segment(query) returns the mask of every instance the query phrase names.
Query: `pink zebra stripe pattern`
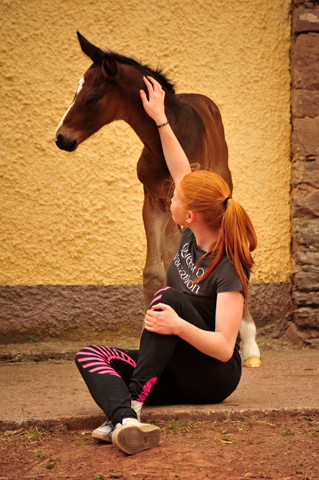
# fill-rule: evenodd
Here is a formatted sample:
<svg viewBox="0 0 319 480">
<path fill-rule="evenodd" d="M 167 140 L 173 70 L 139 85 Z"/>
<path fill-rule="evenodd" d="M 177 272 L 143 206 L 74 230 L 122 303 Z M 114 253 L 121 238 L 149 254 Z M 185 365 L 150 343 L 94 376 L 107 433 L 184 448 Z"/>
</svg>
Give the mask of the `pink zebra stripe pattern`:
<svg viewBox="0 0 319 480">
<path fill-rule="evenodd" d="M 136 365 L 133 359 L 123 352 L 116 349 L 102 346 L 93 345 L 92 347 L 85 347 L 77 354 L 77 358 L 80 363 L 87 362 L 89 363 L 82 364 L 83 368 L 89 368 L 90 373 L 96 372 L 100 374 L 108 374 L 120 377 L 120 375 L 112 368 L 110 364 L 111 360 L 116 359 L 126 362 L 133 366 L 135 369 Z M 79 359 L 79 355 L 83 355 L 83 357 Z"/>
<path fill-rule="evenodd" d="M 163 291 L 170 289 L 171 287 L 167 286 L 169 287 L 165 287 L 161 289 L 156 292 L 152 301 L 150 305 L 151 307 L 152 305 L 155 301 L 156 301 L 161 299 L 162 297 L 161 293 L 159 296 L 158 294 Z"/>
<path fill-rule="evenodd" d="M 155 378 L 150 379 L 144 386 L 142 391 L 137 399 L 137 403 L 138 402 L 144 403 L 146 399 L 149 394 L 151 389 L 156 381 L 157 381 L 157 377 L 153 377 Z"/>
</svg>

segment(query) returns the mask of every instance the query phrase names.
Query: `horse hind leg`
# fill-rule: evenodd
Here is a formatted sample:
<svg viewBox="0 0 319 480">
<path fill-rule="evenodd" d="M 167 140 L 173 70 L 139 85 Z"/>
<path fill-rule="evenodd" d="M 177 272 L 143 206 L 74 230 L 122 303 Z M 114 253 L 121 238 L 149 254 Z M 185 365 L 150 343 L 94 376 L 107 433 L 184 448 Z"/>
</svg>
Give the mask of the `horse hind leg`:
<svg viewBox="0 0 319 480">
<path fill-rule="evenodd" d="M 254 368 L 261 366 L 261 358 L 259 348 L 256 342 L 256 327 L 248 309 L 244 313 L 241 324 L 240 328 L 240 332 L 241 338 L 243 345 L 243 354 L 244 366 Z"/>
</svg>

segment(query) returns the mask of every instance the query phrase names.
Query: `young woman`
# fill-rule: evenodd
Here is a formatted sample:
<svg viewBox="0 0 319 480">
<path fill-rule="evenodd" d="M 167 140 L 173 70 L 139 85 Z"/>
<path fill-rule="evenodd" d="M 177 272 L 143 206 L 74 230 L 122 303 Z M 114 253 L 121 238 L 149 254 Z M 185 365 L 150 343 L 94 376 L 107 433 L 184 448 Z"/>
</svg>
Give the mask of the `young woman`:
<svg viewBox="0 0 319 480">
<path fill-rule="evenodd" d="M 167 272 L 167 286 L 156 293 L 145 317 L 145 324 L 138 351 L 123 350 L 101 346 L 87 346 L 77 354 L 76 362 L 93 398 L 105 413 L 108 420 L 100 427 L 93 431 L 92 437 L 112 442 L 125 453 L 132 454 L 157 445 L 160 439 L 160 430 L 157 426 L 140 423 L 140 412 L 144 402 L 155 405 L 182 404 L 208 404 L 221 402 L 235 390 L 241 377 L 241 359 L 239 353 L 239 331 L 244 305 L 247 300 L 247 282 L 253 263 L 251 253 L 256 247 L 256 237 L 251 221 L 243 208 L 231 198 L 229 187 L 223 179 L 214 173 L 203 171 L 192 172 L 187 158 L 173 132 L 165 115 L 163 89 L 152 77 L 144 78 L 149 96 L 141 90 L 141 98 L 145 110 L 158 126 L 165 159 L 175 185 L 171 206 L 172 217 L 183 229 L 180 244 Z"/>
</svg>

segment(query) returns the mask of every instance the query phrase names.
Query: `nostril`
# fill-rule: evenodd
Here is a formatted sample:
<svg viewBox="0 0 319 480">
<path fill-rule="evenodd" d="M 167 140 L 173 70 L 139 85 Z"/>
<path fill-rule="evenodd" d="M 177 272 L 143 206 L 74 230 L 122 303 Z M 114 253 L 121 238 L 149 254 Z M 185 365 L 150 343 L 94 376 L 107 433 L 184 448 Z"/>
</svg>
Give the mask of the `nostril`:
<svg viewBox="0 0 319 480">
<path fill-rule="evenodd" d="M 55 142 L 58 148 L 62 150 L 64 150 L 70 152 L 74 151 L 77 147 L 77 139 L 73 140 L 66 138 L 61 134 L 58 134 L 55 139 Z"/>
<path fill-rule="evenodd" d="M 63 149 L 64 142 L 64 138 L 62 134 L 59 134 L 56 139 L 56 144 L 58 148 Z"/>
</svg>

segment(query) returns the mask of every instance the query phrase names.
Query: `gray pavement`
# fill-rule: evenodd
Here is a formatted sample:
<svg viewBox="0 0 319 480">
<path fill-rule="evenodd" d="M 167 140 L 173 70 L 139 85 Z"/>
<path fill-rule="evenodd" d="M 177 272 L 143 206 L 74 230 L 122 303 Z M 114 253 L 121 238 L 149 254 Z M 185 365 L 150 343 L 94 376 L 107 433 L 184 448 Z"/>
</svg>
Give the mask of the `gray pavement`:
<svg viewBox="0 0 319 480">
<path fill-rule="evenodd" d="M 93 429 L 104 421 L 104 414 L 94 403 L 73 361 L 74 356 L 80 345 L 61 343 L 46 344 L 6 345 L 0 346 L 0 431 L 15 430 L 26 425 L 54 429 Z M 164 407 L 143 407 L 141 418 L 145 421 L 175 419 L 185 421 L 206 420 L 219 418 L 251 416 L 258 418 L 269 416 L 305 414 L 319 414 L 319 351 L 312 349 L 299 349 L 274 340 L 259 342 L 262 355 L 262 367 L 253 369 L 243 368 L 243 375 L 239 386 L 235 392 L 220 405 L 184 405 Z M 136 347 L 137 341 L 122 339 L 121 347 Z"/>
</svg>

